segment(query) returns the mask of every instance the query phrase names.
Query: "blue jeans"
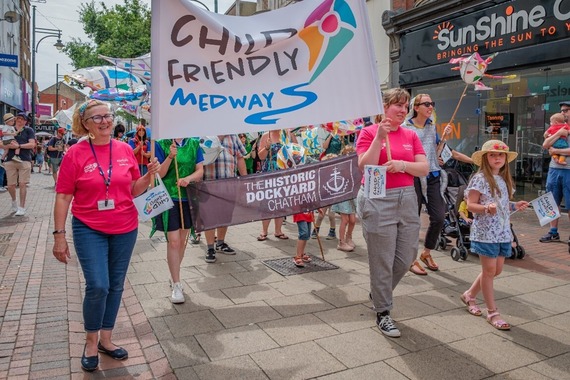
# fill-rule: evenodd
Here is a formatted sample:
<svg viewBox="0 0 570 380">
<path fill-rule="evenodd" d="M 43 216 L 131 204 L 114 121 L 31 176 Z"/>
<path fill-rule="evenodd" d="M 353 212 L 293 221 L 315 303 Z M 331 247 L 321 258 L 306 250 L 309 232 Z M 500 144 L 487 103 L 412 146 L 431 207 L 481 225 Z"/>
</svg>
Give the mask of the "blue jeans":
<svg viewBox="0 0 570 380">
<path fill-rule="evenodd" d="M 120 305 L 127 271 L 136 240 L 138 229 L 122 234 L 113 235 L 100 232 L 92 229 L 74 217 L 72 220 L 73 238 L 75 249 L 86 281 L 85 296 L 83 304 L 83 312 L 85 332 L 96 332 L 100 330 L 113 330 Z"/>
<path fill-rule="evenodd" d="M 297 222 L 298 230 L 298 236 L 299 240 L 303 240 L 307 241 L 310 239 L 311 229 L 311 222 L 302 221 L 298 221 L 300 222 Z"/>
<path fill-rule="evenodd" d="M 567 210 L 570 204 L 570 169 L 549 168 L 548 175 L 547 173 L 546 190 L 548 192 L 552 192 L 554 198 L 557 205 L 560 206 L 563 197 L 565 200 Z"/>
</svg>

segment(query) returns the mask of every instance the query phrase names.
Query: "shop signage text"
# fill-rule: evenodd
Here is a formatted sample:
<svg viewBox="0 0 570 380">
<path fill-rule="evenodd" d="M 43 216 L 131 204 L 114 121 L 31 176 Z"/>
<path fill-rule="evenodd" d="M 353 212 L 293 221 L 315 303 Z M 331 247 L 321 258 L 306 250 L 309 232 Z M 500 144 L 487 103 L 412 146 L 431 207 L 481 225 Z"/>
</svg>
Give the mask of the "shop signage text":
<svg viewBox="0 0 570 380">
<path fill-rule="evenodd" d="M 542 1 L 538 4 L 532 0 L 519 0 L 508 2 L 460 17 L 404 35 L 402 39 L 402 48 L 401 71 L 424 67 L 441 63 L 446 63 L 452 58 L 479 52 L 482 55 L 548 42 L 570 37 L 570 0 L 550 0 Z M 421 56 L 422 60 L 405 58 Z"/>
</svg>

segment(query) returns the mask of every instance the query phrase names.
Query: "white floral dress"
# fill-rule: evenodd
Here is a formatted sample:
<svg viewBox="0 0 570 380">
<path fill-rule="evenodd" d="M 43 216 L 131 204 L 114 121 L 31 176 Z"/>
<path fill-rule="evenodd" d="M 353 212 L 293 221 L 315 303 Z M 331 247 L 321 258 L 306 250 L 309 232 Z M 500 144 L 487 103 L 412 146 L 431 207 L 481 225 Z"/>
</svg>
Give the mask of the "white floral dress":
<svg viewBox="0 0 570 380">
<path fill-rule="evenodd" d="M 485 214 L 474 214 L 473 222 L 471 227 L 470 238 L 472 241 L 484 243 L 501 243 L 512 242 L 512 235 L 510 225 L 509 198 L 507 186 L 502 177 L 495 175 L 494 178 L 500 191 L 500 195 L 492 196 L 490 187 L 481 172 L 473 176 L 468 185 L 466 190 L 467 194 L 471 190 L 477 190 L 480 194 L 479 204 L 486 205 L 493 203 L 497 204 L 497 212 L 495 215 Z"/>
</svg>

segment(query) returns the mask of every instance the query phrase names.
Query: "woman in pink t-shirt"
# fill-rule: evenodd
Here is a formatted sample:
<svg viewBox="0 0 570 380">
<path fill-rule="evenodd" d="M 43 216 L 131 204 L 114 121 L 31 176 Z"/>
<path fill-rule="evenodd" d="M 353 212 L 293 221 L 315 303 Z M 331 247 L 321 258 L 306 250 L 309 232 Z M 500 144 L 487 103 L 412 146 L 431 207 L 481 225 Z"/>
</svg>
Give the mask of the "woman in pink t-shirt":
<svg viewBox="0 0 570 380">
<path fill-rule="evenodd" d="M 362 224 L 363 234 L 367 244 L 371 282 L 371 291 L 370 295 L 377 313 L 377 325 L 382 333 L 390 337 L 400 337 L 400 332 L 390 316 L 390 311 L 393 307 L 393 290 L 408 270 L 417 253 L 420 225 L 420 220 L 417 214 L 417 200 L 414 188 L 414 177 L 428 175 L 428 166 L 422 145 L 417 135 L 412 131 L 400 127 L 407 113 L 410 96 L 404 89 L 392 89 L 384 92 L 383 97 L 385 115 L 381 121 L 378 117 L 376 123 L 362 130 L 357 141 L 356 150 L 358 157 L 359 168 L 364 171 L 365 165 L 381 165 L 387 168 L 386 197 L 371 199 L 366 197 L 362 187 L 357 198 L 357 212 Z M 388 159 L 386 139 L 388 138 L 392 160 Z"/>
<path fill-rule="evenodd" d="M 56 190 L 56 199 L 54 209 L 54 241 L 53 254 L 60 262 L 67 263 L 70 257 L 65 228 L 69 206 L 72 202 L 72 224 L 74 247 L 84 275 L 86 284 L 83 306 L 84 327 L 86 332 L 86 342 L 81 360 L 82 369 L 90 372 L 97 369 L 99 351 L 117 360 L 128 359 L 128 351 L 113 344 L 111 337 L 122 296 L 125 278 L 136 240 L 138 228 L 138 215 L 132 199 L 147 189 L 153 176 L 158 172 L 160 165 L 156 162 L 148 163 L 148 173 L 141 177 L 133 151 L 128 144 L 112 139 L 114 116 L 106 103 L 91 99 L 77 108 L 73 116 L 73 133 L 78 136 L 86 136 L 70 148 L 61 163 Z"/>
</svg>

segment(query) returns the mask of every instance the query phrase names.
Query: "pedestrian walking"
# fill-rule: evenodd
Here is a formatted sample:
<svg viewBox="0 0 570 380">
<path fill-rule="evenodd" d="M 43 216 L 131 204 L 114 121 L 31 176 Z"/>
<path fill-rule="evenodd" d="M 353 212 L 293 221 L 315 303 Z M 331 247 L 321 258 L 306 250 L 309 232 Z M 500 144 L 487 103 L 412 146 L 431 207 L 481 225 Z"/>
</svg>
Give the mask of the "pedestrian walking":
<svg viewBox="0 0 570 380">
<path fill-rule="evenodd" d="M 67 264 L 70 256 L 65 227 L 69 208 L 72 200 L 72 225 L 74 246 L 86 283 L 83 305 L 84 328 L 86 333 L 86 341 L 81 360 L 81 368 L 90 372 L 97 369 L 99 361 L 98 351 L 118 360 L 128 359 L 128 351 L 112 343 L 112 335 L 121 300 L 127 271 L 138 233 L 138 214 L 132 199 L 147 189 L 154 174 L 158 172 L 160 165 L 156 162 L 149 164 L 149 172 L 141 178 L 132 149 L 125 143 L 112 139 L 112 133 L 114 116 L 106 103 L 96 100 L 90 100 L 77 107 L 74 113 L 72 128 L 76 135 L 85 137 L 70 150 L 62 162 L 56 189 L 56 197 L 54 209 L 54 240 L 53 253 L 57 260 Z"/>
<path fill-rule="evenodd" d="M 201 181 L 203 176 L 203 164 L 204 158 L 197 139 L 179 138 L 171 140 L 160 140 L 155 143 L 155 156 L 161 164 L 159 173 L 168 192 L 174 203 L 174 207 L 153 218 L 153 228 L 151 232 L 151 237 L 156 230 L 162 231 L 166 234 L 167 242 L 167 261 L 171 279 L 171 292 L 170 301 L 175 304 L 185 303 L 185 299 L 180 276 L 181 264 L 183 260 L 188 236 L 192 223 L 188 198 L 185 188 L 189 183 Z"/>
<path fill-rule="evenodd" d="M 12 200 L 12 210 L 15 216 L 22 216 L 26 215 L 26 210 L 25 206 L 27 193 L 27 185 L 30 180 L 32 161 L 32 153 L 36 145 L 35 134 L 31 127 L 27 127 L 28 118 L 26 113 L 22 112 L 15 117 L 15 129 L 17 133 L 9 145 L 4 145 L 4 149 L 8 150 L 4 165 L 6 171 L 7 181 L 7 188 Z M 17 183 L 19 187 L 19 202 L 16 197 L 16 187 Z M 19 160 L 15 159 L 17 150 L 19 150 Z"/>
<path fill-rule="evenodd" d="M 410 117 L 405 120 L 403 126 L 415 132 L 421 140 L 429 166 L 429 174 L 423 178 L 415 178 L 414 183 L 418 206 L 417 213 L 421 214 L 421 206 L 425 203 L 429 217 L 429 225 L 425 235 L 423 250 L 419 257 L 429 270 L 436 271 L 440 268 L 431 256 L 431 251 L 437 247 L 438 242 L 444 222 L 446 210 L 445 201 L 443 197 L 441 184 L 446 175 L 440 165 L 440 160 L 437 147 L 441 140 L 437 133 L 434 118 L 435 103 L 428 94 L 419 94 L 414 97 L 410 109 Z M 419 275 L 427 275 L 427 272 L 416 259 L 410 268 L 411 273 Z M 469 157 L 453 150 L 452 158 L 472 164 Z M 449 124 L 444 131 L 444 136 L 452 132 Z M 423 186 L 421 181 L 425 181 Z"/>
<path fill-rule="evenodd" d="M 66 132 L 65 128 L 59 127 L 56 132 L 56 136 L 52 137 L 47 144 L 46 152 L 50 159 L 49 161 L 52 175 L 54 180 L 54 187 L 57 183 L 57 181 L 60 164 L 64 154 L 65 146 L 65 142 L 63 138 Z"/>
<path fill-rule="evenodd" d="M 514 187 L 509 167 L 509 163 L 517 157 L 517 153 L 510 151 L 508 146 L 500 140 L 490 140 L 484 143 L 481 150 L 473 153 L 472 158 L 475 164 L 480 167 L 479 171 L 473 176 L 467 187 L 467 209 L 475 215 L 471 227 L 470 239 L 471 243 L 470 248 L 471 252 L 479 255 L 482 270 L 468 290 L 461 295 L 461 300 L 467 307 L 469 313 L 476 316 L 481 316 L 482 312 L 475 302 L 476 295 L 482 291 L 487 309 L 486 320 L 495 328 L 501 330 L 510 330 L 510 325 L 502 319 L 495 302 L 494 291 L 494 278 L 502 272 L 505 259 L 511 256 L 513 238 L 510 223 L 510 213 L 519 210 L 524 210 L 529 206 L 527 201 L 510 202 L 514 191 Z"/>
<path fill-rule="evenodd" d="M 204 180 L 213 180 L 236 177 L 236 173 L 242 176 L 248 175 L 244 158 L 247 154 L 246 150 L 237 135 L 220 135 L 219 138 L 222 151 L 214 162 L 204 167 Z M 214 263 L 216 260 L 215 254 L 218 252 L 228 255 L 236 255 L 235 250 L 228 245 L 225 238 L 228 228 L 226 225 L 215 229 L 204 231 L 207 245 L 207 249 L 205 259 L 206 263 Z M 200 212 L 208 212 L 208 210 L 200 210 Z M 222 225 L 226 221 L 220 221 Z"/>
<path fill-rule="evenodd" d="M 362 228 L 368 251 L 372 301 L 377 314 L 377 324 L 381 332 L 389 337 L 400 337 L 401 333 L 390 316 L 390 312 L 393 308 L 393 291 L 406 273 L 416 256 L 420 229 L 420 219 L 417 213 L 417 199 L 414 187 L 414 177 L 427 175 L 429 169 L 420 139 L 413 131 L 400 127 L 407 113 L 410 96 L 405 89 L 391 89 L 383 93 L 385 116 L 383 120 L 376 118 L 376 123 L 362 130 L 357 141 L 356 149 L 360 171 L 364 171 L 365 165 L 381 165 L 386 167 L 386 197 L 370 199 L 366 197 L 362 185 L 357 198 L 357 212 L 362 224 Z"/>
</svg>

